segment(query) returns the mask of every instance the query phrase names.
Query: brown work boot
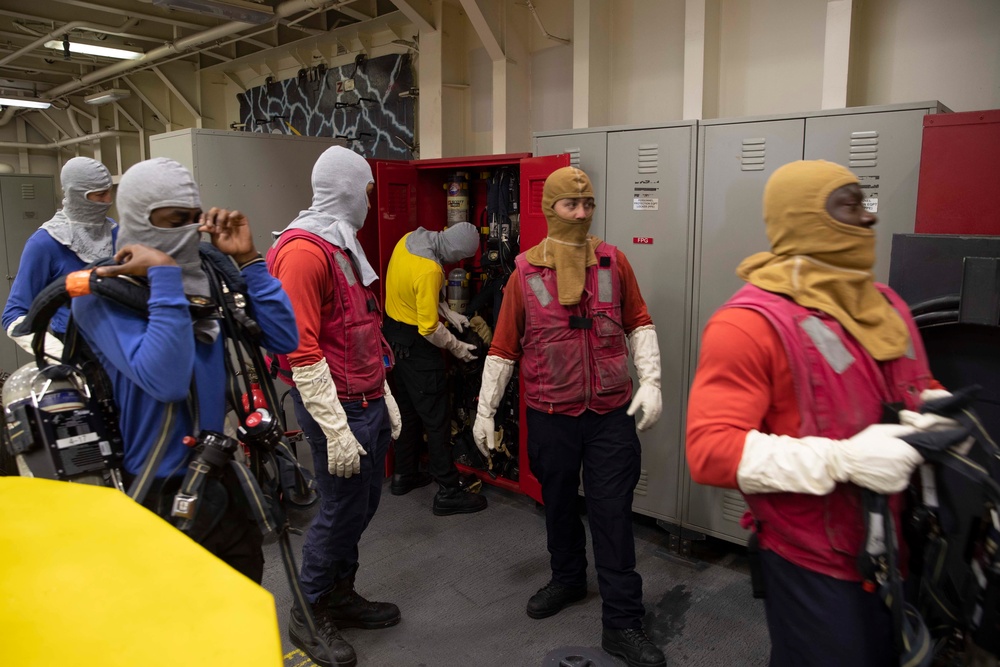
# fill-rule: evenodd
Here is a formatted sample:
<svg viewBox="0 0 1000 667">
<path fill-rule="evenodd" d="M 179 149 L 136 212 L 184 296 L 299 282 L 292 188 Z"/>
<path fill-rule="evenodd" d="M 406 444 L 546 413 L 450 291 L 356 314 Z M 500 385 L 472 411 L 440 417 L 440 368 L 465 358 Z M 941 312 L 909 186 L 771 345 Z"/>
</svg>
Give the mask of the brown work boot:
<svg viewBox="0 0 1000 667">
<path fill-rule="evenodd" d="M 293 606 L 288 627 L 288 633 L 291 643 L 300 649 L 314 662 L 322 667 L 355 667 L 358 659 L 353 648 L 340 634 L 327 605 L 326 595 L 310 606 L 316 626 L 316 637 L 311 633 L 305 617 L 297 607 Z"/>
</svg>

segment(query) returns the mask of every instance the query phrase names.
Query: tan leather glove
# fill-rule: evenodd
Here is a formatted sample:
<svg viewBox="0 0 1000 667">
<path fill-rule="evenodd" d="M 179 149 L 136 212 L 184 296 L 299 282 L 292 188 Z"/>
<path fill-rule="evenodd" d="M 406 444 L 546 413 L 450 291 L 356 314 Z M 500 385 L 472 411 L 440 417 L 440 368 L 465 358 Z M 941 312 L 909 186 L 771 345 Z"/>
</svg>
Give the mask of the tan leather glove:
<svg viewBox="0 0 1000 667">
<path fill-rule="evenodd" d="M 360 473 L 360 456 L 367 454 L 349 427 L 347 417 L 337 396 L 335 384 L 332 378 L 326 358 L 309 366 L 292 367 L 293 380 L 300 394 L 305 408 L 321 428 L 327 440 L 328 468 L 330 473 L 339 477 L 347 478 Z"/>
<path fill-rule="evenodd" d="M 402 426 L 401 415 L 397 404 L 391 392 L 387 381 L 384 381 L 383 393 L 390 421 L 391 429 L 391 439 L 396 440 L 399 436 Z"/>
<path fill-rule="evenodd" d="M 473 428 L 473 437 L 478 448 L 484 457 L 489 457 L 496 448 L 494 418 L 497 408 L 513 372 L 515 362 L 495 355 L 488 355 L 485 360 L 476 418 Z"/>
</svg>

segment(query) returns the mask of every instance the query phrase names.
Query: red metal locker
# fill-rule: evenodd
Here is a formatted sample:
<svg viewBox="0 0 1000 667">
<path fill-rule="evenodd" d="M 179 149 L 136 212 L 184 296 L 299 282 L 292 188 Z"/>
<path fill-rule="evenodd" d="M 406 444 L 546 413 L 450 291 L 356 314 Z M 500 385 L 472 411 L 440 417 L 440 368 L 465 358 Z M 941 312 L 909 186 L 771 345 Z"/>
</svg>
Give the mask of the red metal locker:
<svg viewBox="0 0 1000 667">
<path fill-rule="evenodd" d="M 371 160 L 376 181 L 372 197 L 373 206 L 359 236 L 366 254 L 380 276 L 384 276 L 393 249 L 403 235 L 419 226 L 434 230 L 443 228 L 446 221 L 446 193 L 443 186 L 451 174 L 459 170 L 471 173 L 471 187 L 481 189 L 472 193 L 469 221 L 479 226 L 484 218 L 486 204 L 485 181 L 477 176 L 480 172 L 501 166 L 518 167 L 521 191 L 520 248 L 527 249 L 545 237 L 547 229 L 540 207 L 542 187 L 547 176 L 556 169 L 569 165 L 569 155 L 562 155 L 533 158 L 525 153 L 407 161 Z M 524 406 L 522 402 L 518 448 L 519 480 L 493 479 L 485 472 L 459 465 L 462 472 L 476 474 L 483 482 L 525 494 L 541 503 L 541 486 L 530 470 L 528 461 Z M 391 451 L 386 466 L 387 475 L 392 473 L 392 456 Z M 384 304 L 384 285 L 380 290 Z"/>
<path fill-rule="evenodd" d="M 915 232 L 922 234 L 1000 235 L 1000 207 L 997 202 L 1000 182 L 1000 109 L 995 110 L 927 115 L 924 120 L 915 226 Z"/>
</svg>

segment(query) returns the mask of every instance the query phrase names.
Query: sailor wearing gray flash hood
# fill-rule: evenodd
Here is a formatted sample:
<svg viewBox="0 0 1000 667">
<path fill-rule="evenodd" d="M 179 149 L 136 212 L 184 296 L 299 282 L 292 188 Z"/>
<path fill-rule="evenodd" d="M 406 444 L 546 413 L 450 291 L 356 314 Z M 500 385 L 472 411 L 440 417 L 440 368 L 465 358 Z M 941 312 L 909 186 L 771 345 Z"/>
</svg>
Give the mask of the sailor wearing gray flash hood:
<svg viewBox="0 0 1000 667">
<path fill-rule="evenodd" d="M 106 167 L 98 161 L 84 157 L 74 157 L 64 165 L 60 177 L 64 195 L 62 207 L 29 238 L 21 255 L 20 264 L 2 315 L 2 325 L 9 334 L 25 317 L 35 296 L 51 282 L 83 267 L 89 263 L 112 254 L 116 224 L 106 215 L 112 203 L 112 178 Z M 65 332 L 69 311 L 63 306 L 51 320 L 51 330 L 60 336 Z M 46 339 L 46 351 L 53 356 L 61 354 L 62 346 L 58 337 L 49 334 Z M 32 335 L 11 338 L 30 353 Z"/>
<path fill-rule="evenodd" d="M 460 361 L 467 362 L 475 359 L 473 344 L 463 342 L 441 321 L 442 317 L 459 332 L 470 323 L 463 313 L 452 312 L 440 295 L 445 283 L 444 266 L 473 256 L 479 247 L 480 237 L 478 230 L 469 222 L 459 222 L 440 232 L 419 228 L 403 237 L 393 251 L 386 273 L 386 321 L 383 331 L 397 355 L 394 373 L 403 428 L 395 447 L 395 469 L 390 490 L 396 496 L 436 481 L 441 486 L 432 503 L 433 514 L 441 516 L 482 511 L 487 505 L 486 497 L 465 492 L 460 486 L 459 475 L 451 454 L 451 425 L 445 387 L 445 362 L 439 350 L 447 350 Z M 429 474 L 418 471 L 417 456 L 426 429 L 430 466 Z"/>
<path fill-rule="evenodd" d="M 357 658 L 353 648 L 339 634 L 338 627 L 382 628 L 399 623 L 400 613 L 395 604 L 367 601 L 355 591 L 354 583 L 359 564 L 359 541 L 379 505 L 387 449 L 400 428 L 399 413 L 385 378 L 392 356 L 381 334 L 382 317 L 377 296 L 369 287 L 377 278 L 357 238 L 369 210 L 368 196 L 374 185 L 371 168 L 363 157 L 343 147 L 330 147 L 319 157 L 312 172 L 313 202 L 282 232 L 267 256 L 269 270 L 280 280 L 295 310 L 300 342 L 297 351 L 278 358 L 285 382 L 295 383 L 291 392 L 296 416 L 312 452 L 321 505 L 304 541 L 300 577 L 301 589 L 310 603 L 322 643 L 313 637 L 300 610 L 291 610 L 289 639 L 317 663 L 330 665 L 323 643 L 331 648 L 336 665 L 354 665 Z"/>
<path fill-rule="evenodd" d="M 124 446 L 124 468 L 128 476 L 142 475 L 153 451 L 160 449 L 161 463 L 152 473 L 157 479 L 142 504 L 167 519 L 193 451 L 183 440 L 204 431 L 224 432 L 227 389 L 235 382 L 226 365 L 227 345 L 215 320 L 193 319 L 191 295 L 210 295 L 208 276 L 200 269 L 199 234 L 206 233 L 217 252 L 228 256 L 238 265 L 245 284 L 245 313 L 260 326 L 260 346 L 283 353 L 296 347 L 294 315 L 279 282 L 269 275 L 254 245 L 247 218 L 241 212 L 215 208 L 202 212 L 199 194 L 190 173 L 176 161 L 158 158 L 133 165 L 122 177 L 118 193 L 122 220 L 115 264 L 93 269 L 101 277 L 130 276 L 149 285 L 147 312 L 137 312 L 115 301 L 90 294 L 73 298 L 72 313 L 80 333 L 108 375 L 120 413 L 119 424 Z M 211 476 L 202 493 L 189 535 L 208 550 L 254 581 L 261 582 L 263 567 L 260 533 L 250 516 L 234 468 L 226 465 L 220 477 Z"/>
<path fill-rule="evenodd" d="M 158 250 L 170 256 L 181 268 L 185 294 L 189 296 L 205 296 L 210 293 L 208 278 L 202 269 L 198 247 L 201 237 L 198 224 L 185 224 L 175 227 L 158 227 L 151 223 L 151 213 L 157 209 L 201 209 L 200 193 L 189 171 L 182 164 L 167 158 L 156 158 L 133 165 L 123 178 L 119 193 L 118 204 L 121 219 L 116 248 L 120 249 L 130 244 L 138 243 Z"/>
</svg>

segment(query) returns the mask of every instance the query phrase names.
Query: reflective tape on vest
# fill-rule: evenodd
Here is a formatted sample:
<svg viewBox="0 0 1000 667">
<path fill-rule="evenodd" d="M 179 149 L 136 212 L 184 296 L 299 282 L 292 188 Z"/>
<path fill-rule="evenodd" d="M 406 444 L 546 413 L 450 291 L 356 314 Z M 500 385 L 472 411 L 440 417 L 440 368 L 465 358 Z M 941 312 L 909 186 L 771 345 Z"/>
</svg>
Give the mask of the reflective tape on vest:
<svg viewBox="0 0 1000 667">
<path fill-rule="evenodd" d="M 354 271 L 349 259 L 342 253 L 334 253 L 334 258 L 343 275 L 349 286 L 353 287 L 357 281 Z"/>
<path fill-rule="evenodd" d="M 836 333 L 831 330 L 818 318 L 814 316 L 808 316 L 800 322 L 800 327 L 805 331 L 824 358 L 837 373 L 841 374 L 854 363 L 855 359 L 847 349 Z"/>
<path fill-rule="evenodd" d="M 527 275 L 526 279 L 529 286 L 542 306 L 547 307 L 551 302 L 553 298 L 546 287 L 542 278 L 538 273 Z"/>
<path fill-rule="evenodd" d="M 611 303 L 613 299 L 612 277 L 610 269 L 598 269 L 598 301 L 601 303 Z"/>
</svg>

